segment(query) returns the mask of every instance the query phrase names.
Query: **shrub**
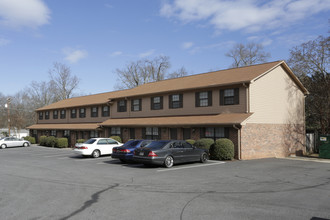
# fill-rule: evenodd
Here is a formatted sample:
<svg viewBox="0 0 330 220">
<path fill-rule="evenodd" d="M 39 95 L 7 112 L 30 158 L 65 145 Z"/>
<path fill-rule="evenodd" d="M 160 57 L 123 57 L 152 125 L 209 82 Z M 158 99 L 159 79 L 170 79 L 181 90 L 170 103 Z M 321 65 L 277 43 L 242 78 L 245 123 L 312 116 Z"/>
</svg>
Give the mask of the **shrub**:
<svg viewBox="0 0 330 220">
<path fill-rule="evenodd" d="M 122 143 L 122 141 L 121 137 L 117 136 L 112 136 L 109 138 L 111 138 L 121 143 Z"/>
<path fill-rule="evenodd" d="M 23 138 L 25 139 L 23 140 L 26 140 L 30 142 L 32 144 L 36 144 L 36 140 L 35 137 L 27 136 Z"/>
<path fill-rule="evenodd" d="M 41 146 L 46 146 L 47 140 L 47 136 L 40 136 L 39 143 Z"/>
<path fill-rule="evenodd" d="M 209 150 L 212 144 L 214 144 L 214 140 L 210 138 L 203 138 L 201 139 L 196 141 L 194 145 L 195 146 L 198 148 Z"/>
<path fill-rule="evenodd" d="M 61 148 L 67 148 L 68 146 L 68 139 L 66 138 L 58 138 L 58 147 Z"/>
<path fill-rule="evenodd" d="M 49 147 L 53 147 L 53 148 L 57 146 L 57 138 L 54 137 L 54 136 L 50 136 L 46 138 L 46 145 Z"/>
<path fill-rule="evenodd" d="M 85 141 L 85 139 L 77 139 L 76 143 L 84 143 Z"/>
<path fill-rule="evenodd" d="M 196 141 L 192 139 L 187 139 L 186 142 L 191 143 L 189 144 L 194 145 Z"/>
<path fill-rule="evenodd" d="M 232 141 L 226 138 L 224 138 L 216 140 L 215 144 L 212 145 L 210 149 L 210 151 L 211 159 L 218 160 L 232 160 L 234 157 L 234 145 Z"/>
</svg>

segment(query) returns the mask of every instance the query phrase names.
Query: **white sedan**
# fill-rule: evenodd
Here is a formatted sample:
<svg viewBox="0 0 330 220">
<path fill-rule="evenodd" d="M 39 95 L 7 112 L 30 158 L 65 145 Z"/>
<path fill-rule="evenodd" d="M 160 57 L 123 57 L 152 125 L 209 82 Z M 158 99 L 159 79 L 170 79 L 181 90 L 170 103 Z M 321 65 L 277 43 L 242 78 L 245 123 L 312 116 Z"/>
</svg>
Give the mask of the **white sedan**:
<svg viewBox="0 0 330 220">
<path fill-rule="evenodd" d="M 84 156 L 91 156 L 95 158 L 99 157 L 99 156 L 108 154 L 112 154 L 112 151 L 113 147 L 119 147 L 123 145 L 124 144 L 116 141 L 116 140 L 109 138 L 92 138 L 81 144 L 76 144 L 74 151 L 77 154 Z"/>
<path fill-rule="evenodd" d="M 25 147 L 30 146 L 31 143 L 29 141 L 22 139 L 21 139 L 14 137 L 5 137 L 0 139 L 0 148 L 3 149 L 9 147 Z"/>
</svg>

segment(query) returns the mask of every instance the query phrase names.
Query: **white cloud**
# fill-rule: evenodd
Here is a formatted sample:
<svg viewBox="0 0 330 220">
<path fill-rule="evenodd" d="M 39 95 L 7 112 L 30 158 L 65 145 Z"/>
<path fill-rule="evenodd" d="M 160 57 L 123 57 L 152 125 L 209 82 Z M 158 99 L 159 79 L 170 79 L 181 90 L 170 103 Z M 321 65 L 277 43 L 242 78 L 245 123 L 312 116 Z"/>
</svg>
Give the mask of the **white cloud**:
<svg viewBox="0 0 330 220">
<path fill-rule="evenodd" d="M 50 11 L 42 0 L 0 0 L 0 24 L 7 26 L 11 28 L 18 28 L 22 27 L 35 28 L 49 23 L 50 17 Z"/>
<path fill-rule="evenodd" d="M 111 52 L 111 56 L 113 56 L 113 57 L 122 55 L 124 53 L 121 51 L 116 51 L 112 53 Z"/>
<path fill-rule="evenodd" d="M 8 45 L 10 42 L 10 40 L 4 38 L 0 38 L 0 47 L 3 46 Z"/>
<path fill-rule="evenodd" d="M 138 55 L 140 58 L 143 58 L 153 55 L 155 51 L 156 50 L 152 49 L 151 50 L 141 53 Z"/>
<path fill-rule="evenodd" d="M 185 42 L 183 43 L 182 43 L 181 47 L 186 50 L 191 48 L 192 46 L 193 48 L 194 43 L 192 42 Z"/>
<path fill-rule="evenodd" d="M 66 55 L 65 60 L 69 61 L 71 63 L 75 63 L 84 58 L 86 58 L 88 54 L 86 50 L 82 50 L 69 48 L 65 48 L 61 51 Z"/>
<path fill-rule="evenodd" d="M 282 25 L 289 25 L 300 20 L 308 18 L 314 14 L 324 11 L 330 10 L 330 1 L 328 0 L 273 0 L 269 1 L 253 0 L 234 0 L 230 1 L 226 0 L 174 0 L 173 2 L 165 1 L 160 10 L 160 15 L 170 18 L 174 17 L 185 23 L 198 21 L 202 21 L 213 26 L 218 31 L 227 30 L 231 31 L 240 30 L 244 30 L 250 32 L 256 32 L 265 29 L 274 29 Z"/>
</svg>

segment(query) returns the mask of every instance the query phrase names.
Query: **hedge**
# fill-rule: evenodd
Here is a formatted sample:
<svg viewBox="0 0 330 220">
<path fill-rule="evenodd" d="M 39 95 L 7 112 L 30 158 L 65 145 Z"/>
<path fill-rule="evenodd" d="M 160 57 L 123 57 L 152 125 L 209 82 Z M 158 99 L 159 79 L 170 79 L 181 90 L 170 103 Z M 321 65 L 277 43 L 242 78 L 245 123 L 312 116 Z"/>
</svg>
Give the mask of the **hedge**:
<svg viewBox="0 0 330 220">
<path fill-rule="evenodd" d="M 23 138 L 25 139 L 23 140 L 26 140 L 30 142 L 32 144 L 36 144 L 36 140 L 35 137 L 27 136 Z"/>
<path fill-rule="evenodd" d="M 209 150 L 211 146 L 212 145 L 214 144 L 214 140 L 210 138 L 203 138 L 198 140 L 197 140 L 194 145 L 195 146 L 198 148 Z"/>
<path fill-rule="evenodd" d="M 111 138 L 121 143 L 122 143 L 122 141 L 121 137 L 117 136 L 112 136 L 109 138 Z"/>
<path fill-rule="evenodd" d="M 66 138 L 58 138 L 58 147 L 61 148 L 67 148 L 68 146 L 68 139 Z"/>
<path fill-rule="evenodd" d="M 216 160 L 232 160 L 234 157 L 234 145 L 232 141 L 226 138 L 223 138 L 216 140 L 215 144 L 212 145 L 210 149 L 210 158 Z"/>
<path fill-rule="evenodd" d="M 41 146 L 46 146 L 47 140 L 47 136 L 40 136 L 39 143 Z"/>
<path fill-rule="evenodd" d="M 46 139 L 46 146 L 51 147 L 57 147 L 57 138 L 53 136 L 48 136 Z"/>
<path fill-rule="evenodd" d="M 75 143 L 84 143 L 85 141 L 85 139 L 77 139 L 77 142 Z"/>
<path fill-rule="evenodd" d="M 191 143 L 189 144 L 194 145 L 196 141 L 192 139 L 187 139 L 186 142 Z"/>
</svg>

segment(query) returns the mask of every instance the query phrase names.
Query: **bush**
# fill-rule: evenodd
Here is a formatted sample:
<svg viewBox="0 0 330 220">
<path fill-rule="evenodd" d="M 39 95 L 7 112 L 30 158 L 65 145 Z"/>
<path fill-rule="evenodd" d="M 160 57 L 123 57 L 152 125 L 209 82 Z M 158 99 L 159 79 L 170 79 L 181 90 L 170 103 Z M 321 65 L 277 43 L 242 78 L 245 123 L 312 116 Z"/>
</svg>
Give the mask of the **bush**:
<svg viewBox="0 0 330 220">
<path fill-rule="evenodd" d="M 192 139 L 187 139 L 186 142 L 191 143 L 189 144 L 194 145 L 196 141 Z"/>
<path fill-rule="evenodd" d="M 60 148 L 67 148 L 68 146 L 68 139 L 66 138 L 58 138 L 58 145 L 56 145 Z"/>
<path fill-rule="evenodd" d="M 210 158 L 216 160 L 232 160 L 234 157 L 234 145 L 232 141 L 226 138 L 224 138 L 216 140 L 215 144 L 212 145 L 210 149 Z"/>
<path fill-rule="evenodd" d="M 46 145 L 49 147 L 54 147 L 52 148 L 57 147 L 57 138 L 53 136 L 50 136 L 46 138 Z"/>
<path fill-rule="evenodd" d="M 77 139 L 76 143 L 84 143 L 85 141 L 85 139 Z"/>
<path fill-rule="evenodd" d="M 214 140 L 210 138 L 203 138 L 201 139 L 196 141 L 194 145 L 195 146 L 198 148 L 209 150 L 212 144 L 214 144 Z"/>
<path fill-rule="evenodd" d="M 27 136 L 23 138 L 25 139 L 23 140 L 26 140 L 30 142 L 32 144 L 36 144 L 36 140 L 35 137 Z"/>
<path fill-rule="evenodd" d="M 111 138 L 121 143 L 122 143 L 122 141 L 121 137 L 117 136 L 112 136 L 109 138 Z"/>
<path fill-rule="evenodd" d="M 46 146 L 47 142 L 47 136 L 40 136 L 39 143 L 41 146 Z"/>
</svg>

